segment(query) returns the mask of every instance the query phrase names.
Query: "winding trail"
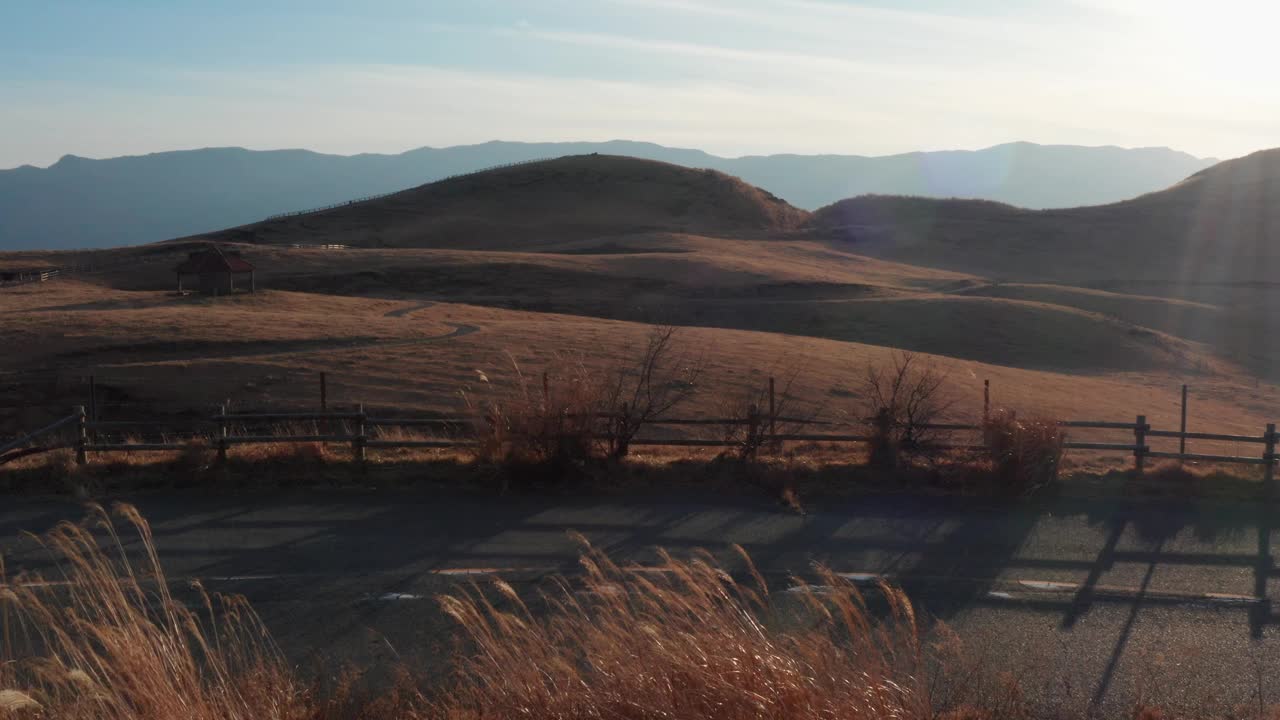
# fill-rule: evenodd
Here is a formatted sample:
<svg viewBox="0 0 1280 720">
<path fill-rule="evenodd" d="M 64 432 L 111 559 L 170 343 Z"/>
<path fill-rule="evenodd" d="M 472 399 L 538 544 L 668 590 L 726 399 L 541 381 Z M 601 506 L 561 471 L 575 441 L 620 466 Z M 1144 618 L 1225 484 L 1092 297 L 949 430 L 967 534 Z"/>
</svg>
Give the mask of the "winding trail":
<svg viewBox="0 0 1280 720">
<path fill-rule="evenodd" d="M 300 350 L 289 350 L 283 351 L 266 349 L 230 355 L 211 355 L 204 357 L 189 357 L 115 363 L 100 363 L 95 367 L 103 368 L 161 364 L 169 362 L 189 362 L 193 360 L 210 359 L 226 361 L 253 359 L 299 357 L 322 352 L 328 353 L 371 348 L 392 348 L 433 343 L 467 336 L 482 330 L 479 326 L 468 324 L 445 322 L 444 324 L 454 328 L 451 332 L 435 336 L 401 339 L 370 339 L 344 342 L 338 341 Z"/>
<path fill-rule="evenodd" d="M 435 301 L 424 301 L 424 302 L 414 305 L 389 311 L 384 313 L 384 317 L 403 317 L 423 309 L 429 308 L 437 304 Z"/>
</svg>

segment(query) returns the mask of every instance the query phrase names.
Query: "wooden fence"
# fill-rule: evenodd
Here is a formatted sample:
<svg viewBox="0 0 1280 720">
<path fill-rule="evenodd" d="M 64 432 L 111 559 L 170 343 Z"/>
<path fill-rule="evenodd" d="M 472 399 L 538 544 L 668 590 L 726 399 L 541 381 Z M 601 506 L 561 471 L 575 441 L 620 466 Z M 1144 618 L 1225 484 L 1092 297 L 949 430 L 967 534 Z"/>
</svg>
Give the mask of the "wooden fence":
<svg viewBox="0 0 1280 720">
<path fill-rule="evenodd" d="M 21 273 L 11 280 L 0 280 L 0 287 L 7 286 L 13 286 L 45 282 L 60 276 L 62 271 L 56 268 L 39 272 Z"/>
<path fill-rule="evenodd" d="M 286 443 L 349 443 L 354 458 L 363 462 L 371 449 L 434 448 L 466 447 L 473 442 L 473 419 L 453 417 L 411 418 L 370 416 L 360 404 L 350 411 L 255 413 L 229 413 L 224 405 L 216 414 L 199 422 L 205 429 L 194 436 L 205 437 L 216 450 L 220 462 L 225 461 L 232 448 L 239 445 Z M 1272 482 L 1276 460 L 1277 431 L 1273 422 L 1258 436 L 1153 429 L 1141 414 L 1132 422 L 1075 420 L 1058 422 L 1068 433 L 1065 450 L 1109 451 L 1133 455 L 1135 472 L 1142 474 L 1149 458 L 1264 466 L 1265 481 Z M 789 417 L 752 407 L 744 418 L 661 418 L 647 422 L 646 427 L 718 427 L 724 431 L 719 438 L 675 438 L 635 437 L 629 446 L 707 447 L 740 448 L 752 455 L 756 447 L 788 442 L 867 443 L 873 438 L 865 434 L 839 433 L 835 429 L 855 427 L 849 423 Z M 162 423 L 91 421 L 81 405 L 70 415 L 24 437 L 0 446 L 0 464 L 33 451 L 26 446 L 74 427 L 73 440 L 36 447 L 35 451 L 74 446 L 77 463 L 86 464 L 90 453 L 184 450 L 188 441 L 136 442 L 101 442 L 96 439 L 103 433 L 163 427 Z M 1262 452 L 1258 456 L 1193 453 L 1184 450 L 1187 439 L 1262 445 Z M 370 430 L 383 427 L 431 428 L 443 436 L 433 439 L 405 439 L 370 436 Z M 1071 441 L 1071 429 L 1124 433 L 1124 442 Z M 983 424 L 933 424 L 920 425 L 918 429 L 943 433 L 982 432 Z M 612 440 L 619 415 L 604 413 L 596 415 L 601 431 L 594 434 L 595 439 Z M 309 423 L 323 430 L 310 434 L 293 434 L 261 430 L 271 425 Z M 1147 443 L 1152 438 L 1171 438 L 1180 440 L 1180 452 L 1153 451 Z M 978 450 L 984 446 L 973 441 L 934 443 L 930 447 L 942 450 Z M 778 431 L 780 427 L 821 430 L 817 432 Z M 755 440 L 754 444 L 735 436 L 734 428 Z"/>
<path fill-rule="evenodd" d="M 358 203 L 381 198 L 389 196 L 403 191 L 403 189 L 372 195 L 340 202 L 328 205 L 306 209 L 275 214 L 267 217 L 263 221 L 268 221 L 291 217 L 325 211 Z"/>
</svg>

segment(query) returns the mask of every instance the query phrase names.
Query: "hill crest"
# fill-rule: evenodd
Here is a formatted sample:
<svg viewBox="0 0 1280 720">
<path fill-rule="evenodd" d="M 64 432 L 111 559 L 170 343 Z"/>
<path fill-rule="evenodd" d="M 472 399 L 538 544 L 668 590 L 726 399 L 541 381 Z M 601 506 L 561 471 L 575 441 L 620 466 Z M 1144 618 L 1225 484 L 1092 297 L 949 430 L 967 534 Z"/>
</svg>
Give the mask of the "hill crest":
<svg viewBox="0 0 1280 720">
<path fill-rule="evenodd" d="M 762 190 L 716 170 L 697 170 L 662 162 L 611 155 L 579 155 L 519 164 L 457 176 L 385 196 L 306 214 L 270 220 L 195 237 L 206 239 L 269 244 L 330 242 L 363 247 L 419 247 L 517 249 L 589 238 L 653 232 L 674 232 L 718 236 L 751 237 L 791 232 L 806 224 L 809 214 Z"/>
</svg>

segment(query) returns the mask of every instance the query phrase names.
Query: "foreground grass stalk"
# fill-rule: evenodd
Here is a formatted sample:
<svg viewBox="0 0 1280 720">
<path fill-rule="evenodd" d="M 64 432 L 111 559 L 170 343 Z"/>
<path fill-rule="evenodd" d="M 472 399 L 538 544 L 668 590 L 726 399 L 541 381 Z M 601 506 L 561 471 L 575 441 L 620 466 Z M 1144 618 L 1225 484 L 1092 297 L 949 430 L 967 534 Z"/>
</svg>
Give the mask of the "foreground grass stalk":
<svg viewBox="0 0 1280 720">
<path fill-rule="evenodd" d="M 171 596 L 146 522 L 130 507 L 116 508 L 117 517 L 134 527 L 141 542 L 143 563 L 134 565 L 107 512 L 96 506 L 86 526 L 63 523 L 41 540 L 60 563 L 61 578 L 21 578 L 0 591 L 13 627 L 6 634 L 0 688 L 28 699 L 17 712 L 57 718 L 119 720 L 268 720 L 300 717 L 306 698 L 303 687 L 292 676 L 256 615 L 239 599 L 211 596 L 195 586 L 198 612 Z M 109 550 L 102 550 L 93 527 L 105 532 Z"/>
<path fill-rule="evenodd" d="M 940 706 L 961 713 L 952 717 L 1024 717 L 1026 708 L 1006 695 L 990 711 L 940 698 L 935 685 L 953 670 L 936 644 L 925 644 L 913 608 L 903 593 L 884 585 L 877 590 L 875 611 L 852 582 L 821 569 L 816 582 L 776 594 L 739 548 L 746 582 L 735 580 L 705 551 L 685 561 L 662 552 L 660 568 L 623 567 L 583 541 L 582 578 L 558 579 L 536 596 L 524 597 L 504 581 L 472 586 L 438 598 L 442 608 L 456 623 L 459 653 L 452 681 L 431 683 L 416 679 L 410 666 L 392 667 L 391 681 L 368 687 L 355 672 L 320 685 L 300 680 L 275 647 L 262 623 L 244 600 L 211 595 L 199 587 L 170 592 L 147 522 L 133 509 L 122 505 L 111 514 L 94 507 L 86 525 L 62 524 L 41 540 L 61 566 L 58 577 L 24 577 L 0 586 L 5 631 L 0 663 L 0 718 L 55 718 L 73 720 L 393 720 L 586 719 L 743 720 L 748 718 L 923 719 L 938 717 Z M 137 543 L 117 535 L 115 521 L 132 528 Z M 981 685 L 967 676 L 963 685 Z"/>
<path fill-rule="evenodd" d="M 736 583 L 706 554 L 685 562 L 662 554 L 664 572 L 622 567 L 587 545 L 581 560 L 584 574 L 580 587 L 564 583 L 540 598 L 548 611 L 536 617 L 508 585 L 497 585 L 504 609 L 479 590 L 441 599 L 446 611 L 457 621 L 474 649 L 461 663 L 458 684 L 440 706 L 449 716 L 471 718 L 533 717 L 538 718 L 927 718 L 933 715 L 926 662 L 910 603 L 892 588 L 881 588 L 888 604 L 888 622 L 873 621 L 860 591 L 845 579 L 822 570 L 819 584 L 790 594 L 801 600 L 808 624 L 782 631 L 775 625 L 783 620 L 771 608 L 769 589 L 747 561 L 755 584 Z"/>
</svg>

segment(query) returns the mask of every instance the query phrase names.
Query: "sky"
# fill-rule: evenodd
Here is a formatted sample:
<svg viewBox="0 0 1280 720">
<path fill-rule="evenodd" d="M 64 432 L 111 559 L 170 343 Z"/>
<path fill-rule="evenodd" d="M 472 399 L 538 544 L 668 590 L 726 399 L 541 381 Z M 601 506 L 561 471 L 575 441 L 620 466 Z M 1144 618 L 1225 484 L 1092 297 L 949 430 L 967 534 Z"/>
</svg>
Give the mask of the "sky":
<svg viewBox="0 0 1280 720">
<path fill-rule="evenodd" d="M 1042 0 L 946 2 L 939 0 L 267 0 L 5 0 L 0 3 L 0 168 L 29 164 L 45 167 L 66 153 L 96 158 L 200 147 L 305 148 L 332 153 L 389 152 L 496 140 L 644 140 L 731 156 L 786 152 L 878 155 L 918 150 L 976 149 L 1014 140 L 1067 144 L 1171 147 L 1203 157 L 1228 158 L 1280 145 L 1280 86 L 1274 82 L 1273 30 L 1280 22 L 1280 3 L 1239 0 Z"/>
</svg>

